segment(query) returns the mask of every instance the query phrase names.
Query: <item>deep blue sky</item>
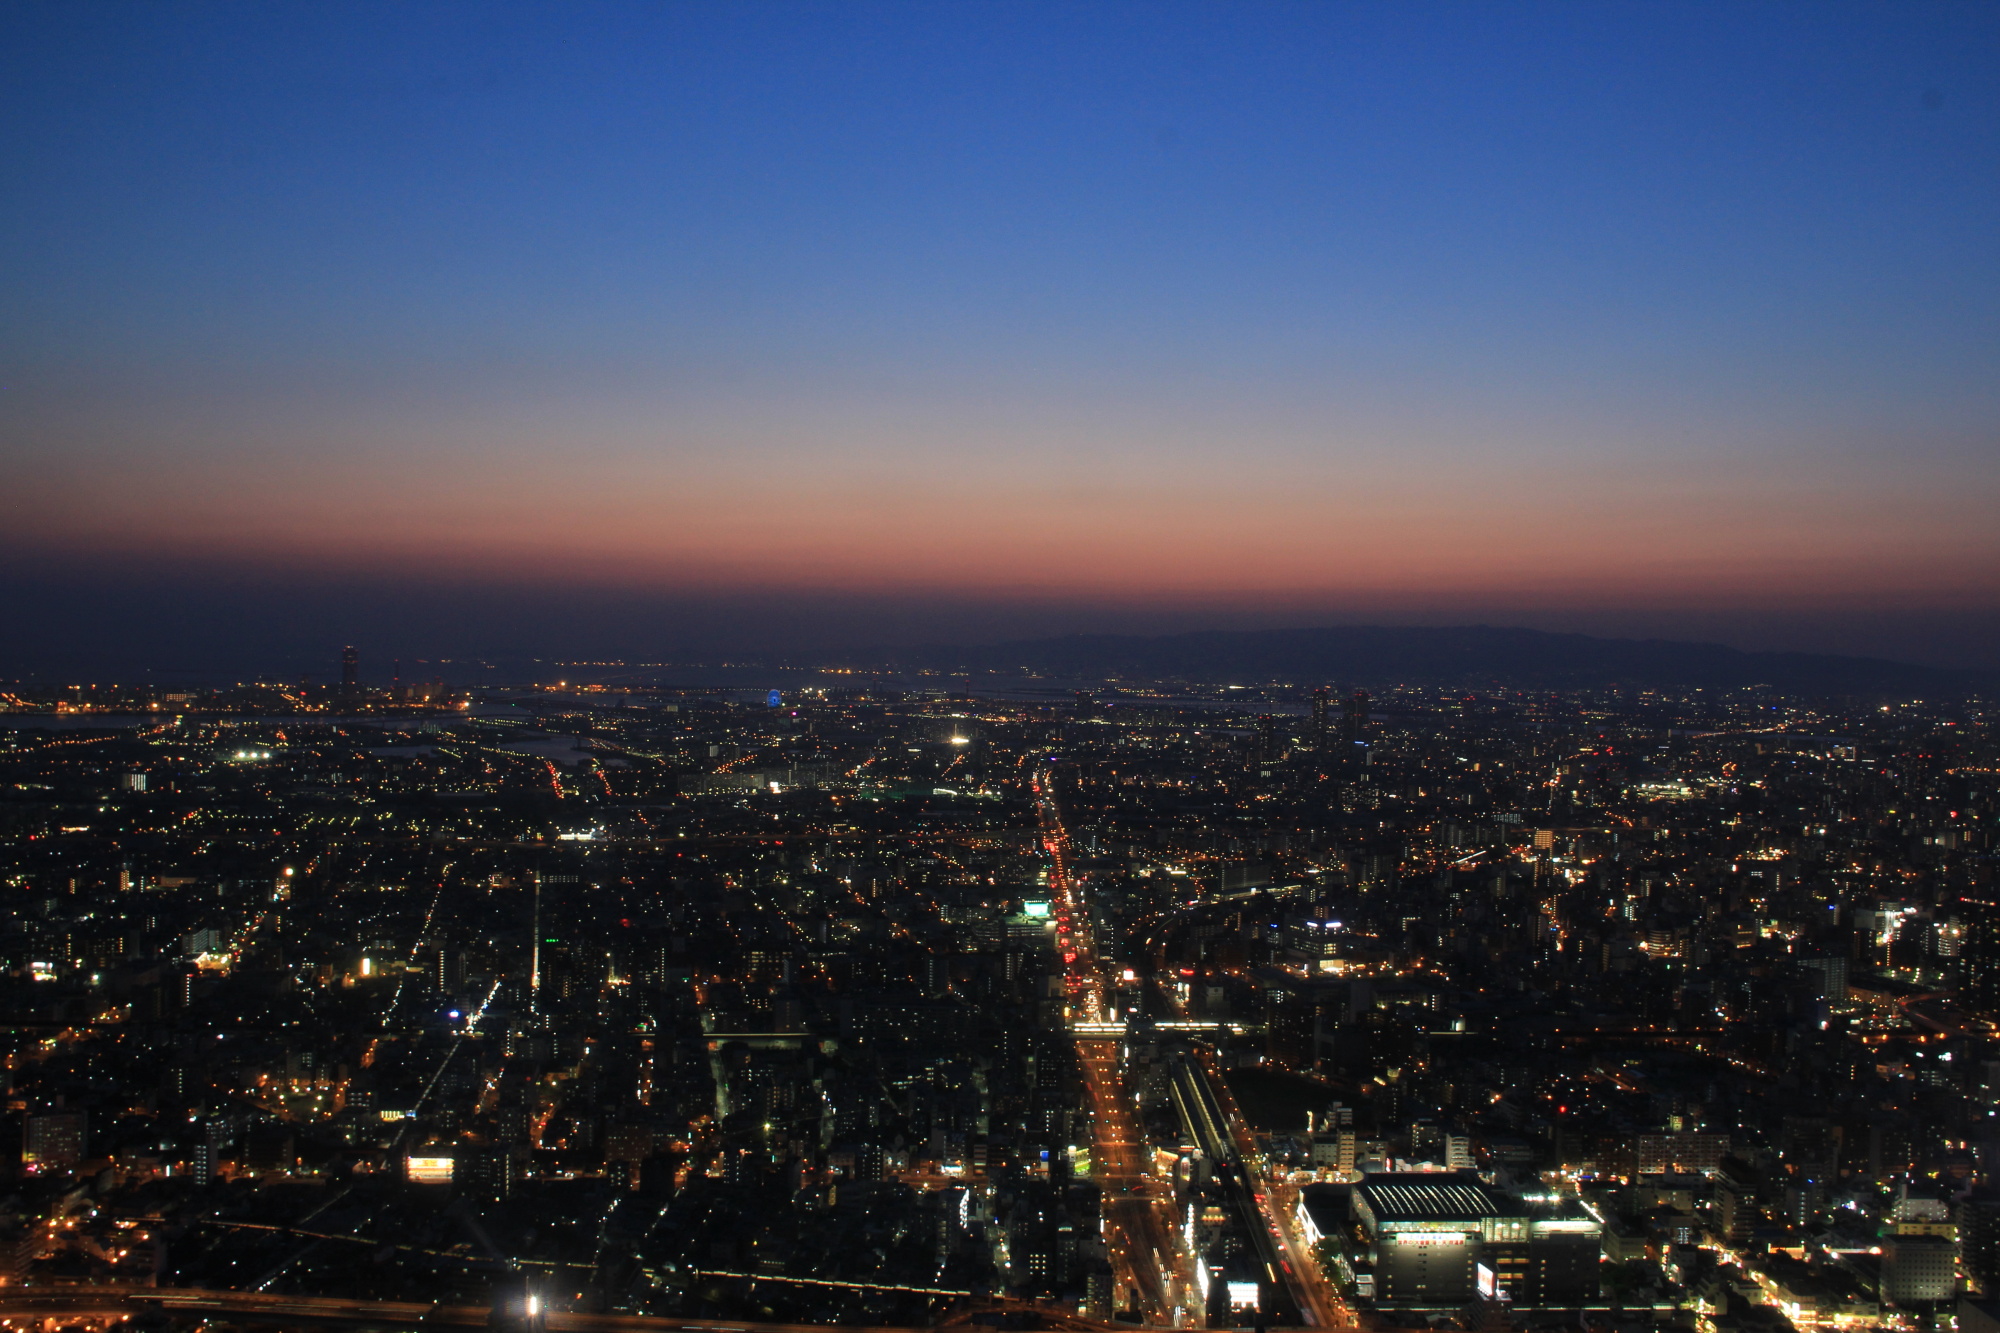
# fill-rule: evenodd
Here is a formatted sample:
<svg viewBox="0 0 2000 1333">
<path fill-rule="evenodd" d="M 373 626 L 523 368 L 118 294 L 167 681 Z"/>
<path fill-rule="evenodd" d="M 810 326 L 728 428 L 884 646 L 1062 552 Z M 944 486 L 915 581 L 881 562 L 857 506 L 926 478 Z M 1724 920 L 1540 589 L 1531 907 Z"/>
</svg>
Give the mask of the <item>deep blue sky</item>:
<svg viewBox="0 0 2000 1333">
<path fill-rule="evenodd" d="M 1720 614 L 1739 643 L 1880 649 L 1880 616 L 1921 610 L 1954 643 L 1918 655 L 2000 661 L 1963 630 L 2000 608 L 2000 7 L 1985 4 L 291 5 L 10 4 L 0 20 L 0 516 L 23 583 L 142 574 L 189 598 L 219 577 L 410 589 L 435 579 L 742 598 L 853 597 L 952 608 L 951 634 L 1065 624 L 1084 608 L 1169 623 L 1449 618 L 1669 630 Z"/>
</svg>

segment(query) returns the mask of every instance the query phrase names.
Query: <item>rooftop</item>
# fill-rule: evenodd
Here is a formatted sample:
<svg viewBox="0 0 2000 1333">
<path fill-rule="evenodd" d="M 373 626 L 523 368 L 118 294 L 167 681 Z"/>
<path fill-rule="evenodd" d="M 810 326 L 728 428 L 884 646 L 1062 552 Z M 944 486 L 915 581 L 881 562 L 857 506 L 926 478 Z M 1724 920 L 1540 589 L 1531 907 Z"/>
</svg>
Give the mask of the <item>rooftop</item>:
<svg viewBox="0 0 2000 1333">
<path fill-rule="evenodd" d="M 1505 1211 L 1487 1190 L 1463 1177 L 1420 1173 L 1397 1173 L 1372 1176 L 1356 1187 L 1375 1217 L 1382 1222 L 1428 1220 L 1468 1220 L 1501 1215 Z"/>
</svg>

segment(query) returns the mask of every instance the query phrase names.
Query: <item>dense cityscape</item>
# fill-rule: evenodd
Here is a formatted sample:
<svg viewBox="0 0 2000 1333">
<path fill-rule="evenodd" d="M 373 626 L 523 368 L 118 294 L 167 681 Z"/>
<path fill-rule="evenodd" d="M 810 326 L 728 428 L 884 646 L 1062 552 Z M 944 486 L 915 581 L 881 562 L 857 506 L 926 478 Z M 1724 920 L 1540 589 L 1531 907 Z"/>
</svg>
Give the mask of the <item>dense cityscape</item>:
<svg viewBox="0 0 2000 1333">
<path fill-rule="evenodd" d="M 700 1328 L 799 1323 L 1365 1327 L 1985 1330 L 2000 1283 L 2000 895 L 1992 852 L 2000 751 L 1987 704 L 1726 691 L 1439 689 L 1331 681 L 1214 683 L 833 675 L 775 690 L 657 684 L 599 662 L 525 685 L 369 684 L 351 648 L 336 684 L 192 689 L 15 686 L 0 694 L 6 1149 L 0 1227 L 6 1313 L 55 1324 L 344 1322 L 360 1326 L 635 1317 Z"/>
<path fill-rule="evenodd" d="M 1992 0 L 1512 0 L 15 0 L 0 17 L 0 1333 L 2000 1333 L 2000 4 Z"/>
</svg>

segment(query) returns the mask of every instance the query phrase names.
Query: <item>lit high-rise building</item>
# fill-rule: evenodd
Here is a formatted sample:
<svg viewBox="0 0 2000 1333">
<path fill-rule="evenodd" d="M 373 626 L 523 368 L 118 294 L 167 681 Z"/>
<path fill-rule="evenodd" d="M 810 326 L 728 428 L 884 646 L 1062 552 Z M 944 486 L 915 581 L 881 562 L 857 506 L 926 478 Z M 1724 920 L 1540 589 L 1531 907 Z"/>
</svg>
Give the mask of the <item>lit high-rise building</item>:
<svg viewBox="0 0 2000 1333">
<path fill-rule="evenodd" d="M 1966 1008 L 1988 1015 L 2000 1013 L 2000 895 L 1989 889 L 1968 893 L 1959 903 L 1963 932 L 1960 942 L 1962 976 L 1960 999 Z"/>
</svg>

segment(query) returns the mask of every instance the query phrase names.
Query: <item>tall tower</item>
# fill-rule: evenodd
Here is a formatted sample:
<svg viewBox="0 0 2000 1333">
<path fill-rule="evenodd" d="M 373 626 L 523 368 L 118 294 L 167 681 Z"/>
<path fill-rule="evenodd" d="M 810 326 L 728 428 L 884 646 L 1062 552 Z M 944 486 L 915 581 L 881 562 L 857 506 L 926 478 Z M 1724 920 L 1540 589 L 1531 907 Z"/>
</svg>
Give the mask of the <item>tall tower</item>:
<svg viewBox="0 0 2000 1333">
<path fill-rule="evenodd" d="M 1369 706 L 1369 696 L 1365 691 L 1355 690 L 1346 702 L 1344 714 L 1344 739 L 1351 744 L 1360 744 L 1366 741 Z"/>
<path fill-rule="evenodd" d="M 539 962 L 541 938 L 540 932 L 542 877 L 538 870 L 533 875 L 532 935 L 530 985 L 530 1014 L 539 1014 L 539 995 L 541 980 Z"/>
<path fill-rule="evenodd" d="M 1256 723 L 1258 740 L 1258 758 L 1260 762 L 1270 763 L 1278 760 L 1282 753 L 1282 743 L 1279 732 L 1279 719 L 1275 715 L 1266 714 L 1258 716 Z"/>
<path fill-rule="evenodd" d="M 1313 749 L 1323 753 L 1329 748 L 1330 736 L 1330 715 L 1332 700 L 1332 692 L 1329 687 L 1321 686 L 1314 690 L 1311 703 L 1311 725 Z"/>
<path fill-rule="evenodd" d="M 343 648 L 341 658 L 342 692 L 352 696 L 358 689 L 359 660 L 357 647 L 350 645 Z"/>
</svg>

